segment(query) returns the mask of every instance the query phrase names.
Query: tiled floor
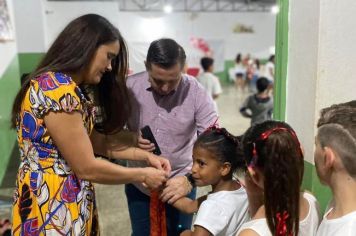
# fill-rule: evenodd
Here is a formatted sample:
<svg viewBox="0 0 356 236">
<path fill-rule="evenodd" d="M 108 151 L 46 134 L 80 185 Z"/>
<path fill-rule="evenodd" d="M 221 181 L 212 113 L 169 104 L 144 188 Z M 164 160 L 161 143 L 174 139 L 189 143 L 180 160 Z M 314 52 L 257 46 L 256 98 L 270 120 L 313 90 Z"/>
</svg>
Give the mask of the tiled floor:
<svg viewBox="0 0 356 236">
<path fill-rule="evenodd" d="M 107 236 L 126 236 L 130 235 L 130 222 L 128 214 L 126 198 L 124 192 L 124 186 L 104 185 L 96 184 L 96 194 L 98 205 L 100 222 L 102 235 Z M 249 120 L 244 118 L 239 114 L 238 110 L 243 100 L 248 95 L 239 93 L 232 87 L 224 87 L 224 92 L 217 101 L 220 115 L 220 126 L 227 128 L 227 130 L 236 135 L 241 134 L 246 130 L 249 125 Z M 11 197 L 13 189 L 14 175 L 17 170 L 17 162 L 14 162 L 8 170 L 7 176 L 0 190 L 0 201 L 3 195 L 8 201 Z M 0 217 L 10 217 L 10 208 L 6 206 L 2 208 L 0 203 Z M 202 188 L 198 190 L 198 195 L 202 195 L 209 191 L 209 188 Z"/>
</svg>

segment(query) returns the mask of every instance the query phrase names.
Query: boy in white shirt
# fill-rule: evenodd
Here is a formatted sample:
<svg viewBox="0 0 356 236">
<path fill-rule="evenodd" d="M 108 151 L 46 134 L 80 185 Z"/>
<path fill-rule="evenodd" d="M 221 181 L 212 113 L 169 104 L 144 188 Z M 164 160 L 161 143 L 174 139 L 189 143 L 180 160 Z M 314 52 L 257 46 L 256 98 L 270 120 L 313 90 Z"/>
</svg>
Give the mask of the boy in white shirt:
<svg viewBox="0 0 356 236">
<path fill-rule="evenodd" d="M 216 100 L 218 97 L 222 92 L 221 84 L 220 83 L 219 78 L 214 75 L 213 72 L 213 66 L 214 60 L 211 58 L 207 57 L 203 57 L 201 60 L 201 65 L 204 71 L 198 78 L 198 80 L 202 85 L 211 97 L 213 98 L 216 111 L 217 111 L 217 107 Z"/>
<path fill-rule="evenodd" d="M 321 182 L 331 188 L 333 195 L 333 204 L 324 216 L 322 221 L 318 229 L 317 236 L 356 236 L 356 141 L 356 101 L 352 101 L 347 103 L 339 104 L 326 108 L 321 111 L 321 116 L 318 122 L 318 132 L 316 138 L 316 147 L 314 156 L 317 173 Z"/>
</svg>

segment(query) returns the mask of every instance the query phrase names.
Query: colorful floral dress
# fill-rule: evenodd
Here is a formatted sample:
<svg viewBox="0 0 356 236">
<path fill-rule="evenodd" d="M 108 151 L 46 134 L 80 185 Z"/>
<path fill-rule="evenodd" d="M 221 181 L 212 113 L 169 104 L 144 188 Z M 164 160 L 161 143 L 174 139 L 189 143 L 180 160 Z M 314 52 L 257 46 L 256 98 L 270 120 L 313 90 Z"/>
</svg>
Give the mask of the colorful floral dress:
<svg viewBox="0 0 356 236">
<path fill-rule="evenodd" d="M 65 74 L 59 73 L 47 72 L 31 80 L 30 86 L 25 97 L 17 124 L 18 141 L 21 155 L 21 162 L 17 177 L 17 187 L 14 195 L 12 235 L 98 235 L 98 225 L 94 189 L 92 183 L 77 178 L 63 157 L 49 134 L 43 119 L 48 112 L 70 112 L 77 111 L 81 113 L 86 128 L 89 135 L 93 127 L 94 115 L 94 107 L 71 78 Z"/>
</svg>

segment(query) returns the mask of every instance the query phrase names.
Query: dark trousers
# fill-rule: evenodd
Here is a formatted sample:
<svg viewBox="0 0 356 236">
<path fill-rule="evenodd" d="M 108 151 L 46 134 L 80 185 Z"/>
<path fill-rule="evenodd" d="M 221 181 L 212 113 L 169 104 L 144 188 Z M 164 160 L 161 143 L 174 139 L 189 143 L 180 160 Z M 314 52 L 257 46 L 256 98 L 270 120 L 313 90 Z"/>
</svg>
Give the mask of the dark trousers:
<svg viewBox="0 0 356 236">
<path fill-rule="evenodd" d="M 129 211 L 131 222 L 132 232 L 132 236 L 149 236 L 150 232 L 150 218 L 149 214 L 150 206 L 150 197 L 143 193 L 132 184 L 128 184 L 124 186 L 127 199 Z M 167 229 L 167 235 L 172 236 L 179 236 L 180 233 L 187 229 L 191 229 L 193 215 L 187 214 L 182 213 L 172 206 L 168 204 L 165 204 L 166 209 Z M 191 193 L 186 196 L 194 200 L 196 196 L 196 188 L 194 188 Z"/>
</svg>

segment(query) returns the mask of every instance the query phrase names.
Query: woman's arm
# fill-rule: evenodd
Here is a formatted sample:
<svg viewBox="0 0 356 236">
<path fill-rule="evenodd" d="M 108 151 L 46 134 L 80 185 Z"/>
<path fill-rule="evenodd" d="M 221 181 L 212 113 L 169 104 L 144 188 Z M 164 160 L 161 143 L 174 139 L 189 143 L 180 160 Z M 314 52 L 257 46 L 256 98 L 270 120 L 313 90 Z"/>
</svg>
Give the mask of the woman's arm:
<svg viewBox="0 0 356 236">
<path fill-rule="evenodd" d="M 165 158 L 153 154 L 153 153 L 134 147 L 130 147 L 121 144 L 119 139 L 117 135 L 108 135 L 102 134 L 94 130 L 93 131 L 90 137 L 93 147 L 95 153 L 103 156 L 115 159 L 142 161 L 146 162 L 149 165 L 158 169 L 162 169 L 167 172 L 168 176 L 170 174 L 171 168 L 169 161 Z"/>
<path fill-rule="evenodd" d="M 81 114 L 77 112 L 70 113 L 58 112 L 50 112 L 44 117 L 44 121 L 49 133 L 62 155 L 74 172 L 79 178 L 98 183 L 109 184 L 120 184 L 136 182 L 142 182 L 151 188 L 156 188 L 162 185 L 166 180 L 167 176 L 164 171 L 148 167 L 149 168 L 127 168 L 113 164 L 107 161 L 95 158 L 92 145 L 83 123 Z"/>
</svg>

